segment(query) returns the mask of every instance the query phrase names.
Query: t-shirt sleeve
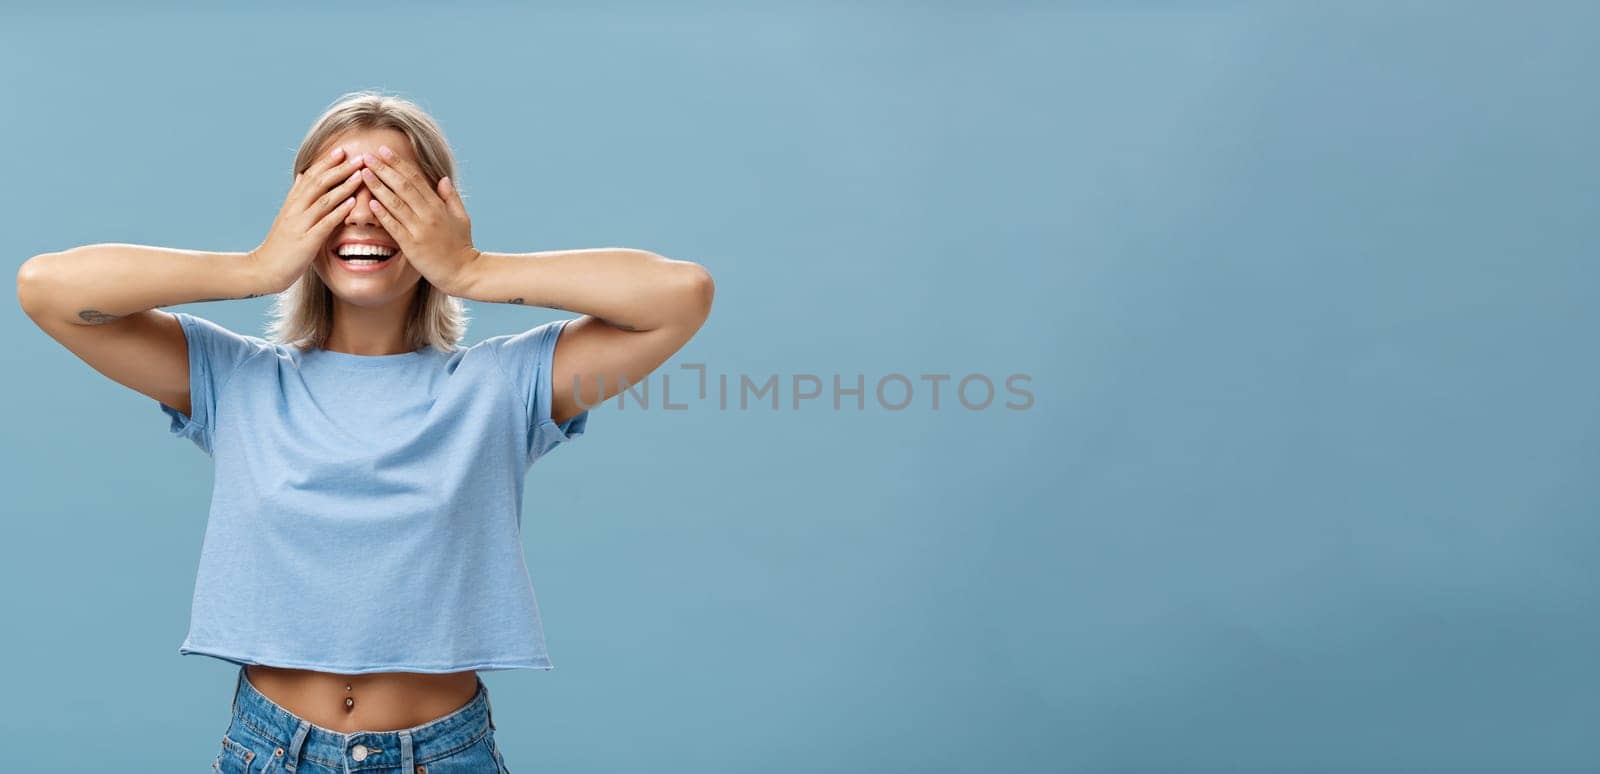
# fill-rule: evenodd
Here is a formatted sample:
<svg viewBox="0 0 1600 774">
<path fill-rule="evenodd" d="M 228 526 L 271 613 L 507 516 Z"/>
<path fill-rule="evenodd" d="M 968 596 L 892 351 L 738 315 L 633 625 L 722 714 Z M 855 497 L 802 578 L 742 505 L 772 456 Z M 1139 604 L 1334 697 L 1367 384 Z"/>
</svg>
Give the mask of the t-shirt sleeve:
<svg viewBox="0 0 1600 774">
<path fill-rule="evenodd" d="M 521 397 L 526 413 L 528 436 L 527 460 L 530 464 L 563 442 L 577 438 L 585 432 L 589 411 L 585 410 L 557 425 L 551 417 L 553 398 L 552 372 L 555 349 L 561 332 L 572 319 L 564 319 L 543 324 L 517 334 L 493 337 L 485 341 L 514 391 Z"/>
<path fill-rule="evenodd" d="M 191 413 L 187 415 L 157 400 L 160 410 L 171 418 L 170 433 L 187 438 L 208 455 L 212 454 L 212 429 L 220 395 L 228 380 L 238 368 L 258 347 L 250 338 L 232 331 L 212 321 L 183 312 L 171 312 L 179 320 L 187 341 Z"/>
</svg>

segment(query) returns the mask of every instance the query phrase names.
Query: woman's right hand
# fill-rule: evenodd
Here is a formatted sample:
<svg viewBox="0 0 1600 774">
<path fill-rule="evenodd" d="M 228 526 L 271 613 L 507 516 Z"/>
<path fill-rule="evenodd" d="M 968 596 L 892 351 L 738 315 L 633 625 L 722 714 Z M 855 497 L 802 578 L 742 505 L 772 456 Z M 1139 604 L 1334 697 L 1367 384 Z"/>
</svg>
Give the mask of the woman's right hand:
<svg viewBox="0 0 1600 774">
<path fill-rule="evenodd" d="M 345 160 L 345 150 L 341 147 L 318 158 L 306 171 L 297 174 L 281 208 L 262 244 L 249 252 L 249 256 L 270 284 L 272 292 L 281 292 L 293 284 L 319 255 L 328 237 L 354 205 L 354 193 L 362 183 L 360 172 L 363 162 L 361 156 Z"/>
</svg>

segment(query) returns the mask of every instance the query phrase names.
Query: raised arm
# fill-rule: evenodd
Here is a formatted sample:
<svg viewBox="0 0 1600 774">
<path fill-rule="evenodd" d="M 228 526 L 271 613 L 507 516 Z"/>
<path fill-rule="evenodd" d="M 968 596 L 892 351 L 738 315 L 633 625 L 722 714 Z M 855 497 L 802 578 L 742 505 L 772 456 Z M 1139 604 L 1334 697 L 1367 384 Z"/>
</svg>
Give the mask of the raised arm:
<svg viewBox="0 0 1600 774">
<path fill-rule="evenodd" d="M 251 297 L 269 292 L 246 253 L 214 252 L 125 244 L 94 244 L 36 256 L 23 263 L 16 277 L 20 307 L 46 333 L 104 376 L 186 413 L 191 412 L 187 343 L 179 322 L 169 313 L 152 307 L 203 301 Z"/>
<path fill-rule="evenodd" d="M 292 284 L 318 252 L 320 246 L 353 205 L 354 198 L 345 198 L 359 186 L 359 159 L 345 159 L 340 148 L 297 174 L 265 241 L 250 252 L 213 252 L 116 243 L 90 245 L 34 256 L 22 264 L 16 277 L 20 307 L 38 326 L 104 376 L 186 413 L 190 412 L 188 349 L 181 323 L 170 313 L 154 308 L 194 302 L 249 298 L 280 292 Z"/>
<path fill-rule="evenodd" d="M 552 372 L 552 419 L 558 424 L 620 392 L 623 383 L 636 384 L 675 353 L 697 332 L 709 314 L 715 287 L 708 270 L 698 264 L 631 248 L 593 248 L 516 254 L 480 252 L 465 265 L 457 295 L 479 301 L 541 306 L 585 315 L 564 327 L 555 350 Z"/>
<path fill-rule="evenodd" d="M 272 291 L 256 278 L 255 264 L 245 252 L 212 252 L 130 244 L 113 243 L 88 245 L 33 257 L 20 266 L 17 279 L 19 303 L 38 324 L 106 325 L 153 308 L 193 302 L 255 297 Z"/>
</svg>

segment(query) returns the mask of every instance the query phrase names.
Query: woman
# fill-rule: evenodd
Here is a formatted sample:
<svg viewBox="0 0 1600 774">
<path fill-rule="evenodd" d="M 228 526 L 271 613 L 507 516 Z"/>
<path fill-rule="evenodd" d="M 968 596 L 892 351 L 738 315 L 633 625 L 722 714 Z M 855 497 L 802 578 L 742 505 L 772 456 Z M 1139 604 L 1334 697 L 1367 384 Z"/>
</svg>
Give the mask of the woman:
<svg viewBox="0 0 1600 774">
<path fill-rule="evenodd" d="M 247 253 L 217 253 L 120 244 L 90 245 L 34 257 L 18 271 L 19 299 L 37 325 L 99 372 L 156 400 L 175 434 L 189 439 L 214 460 L 214 486 L 184 653 L 212 656 L 239 666 L 230 721 L 212 769 L 224 772 L 505 772 L 481 670 L 552 669 L 519 537 L 525 472 L 539 457 L 585 430 L 589 408 L 644 378 L 692 338 L 709 313 L 714 284 L 701 265 L 622 248 L 504 254 L 476 249 L 444 134 L 412 101 L 365 91 L 341 97 L 311 128 L 294 163 L 294 182 L 264 241 Z M 465 322 L 461 299 L 549 307 L 579 315 L 460 348 Z M 155 307 L 277 294 L 269 339 L 236 333 L 204 318 Z"/>
</svg>

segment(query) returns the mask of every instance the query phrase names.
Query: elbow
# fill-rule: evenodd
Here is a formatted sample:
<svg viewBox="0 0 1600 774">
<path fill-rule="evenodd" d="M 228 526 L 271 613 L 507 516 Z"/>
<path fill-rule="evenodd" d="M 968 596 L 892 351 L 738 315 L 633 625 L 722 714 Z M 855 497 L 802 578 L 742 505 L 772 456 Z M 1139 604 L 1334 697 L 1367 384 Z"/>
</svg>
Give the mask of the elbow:
<svg viewBox="0 0 1600 774">
<path fill-rule="evenodd" d="M 715 283 L 709 271 L 703 266 L 690 262 L 682 262 L 680 286 L 683 312 L 697 327 L 708 317 L 715 294 Z"/>
<path fill-rule="evenodd" d="M 16 284 L 19 307 L 31 318 L 37 320 L 42 312 L 42 305 L 47 292 L 42 288 L 46 284 L 47 260 L 50 253 L 35 256 L 22 263 L 17 272 Z"/>
</svg>

